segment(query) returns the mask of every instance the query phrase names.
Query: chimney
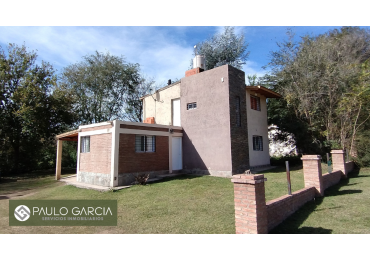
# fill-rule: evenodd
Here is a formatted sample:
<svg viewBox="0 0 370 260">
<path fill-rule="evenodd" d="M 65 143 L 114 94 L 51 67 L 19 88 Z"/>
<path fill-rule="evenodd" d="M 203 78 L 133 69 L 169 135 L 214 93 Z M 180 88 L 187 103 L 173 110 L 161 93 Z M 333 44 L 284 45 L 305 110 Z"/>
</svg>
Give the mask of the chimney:
<svg viewBox="0 0 370 260">
<path fill-rule="evenodd" d="M 202 55 L 196 55 L 193 60 L 193 69 L 189 70 L 185 72 L 185 77 L 187 77 L 192 75 L 197 74 L 204 71 L 205 69 L 205 65 L 206 65 L 205 61 L 205 57 Z"/>
</svg>

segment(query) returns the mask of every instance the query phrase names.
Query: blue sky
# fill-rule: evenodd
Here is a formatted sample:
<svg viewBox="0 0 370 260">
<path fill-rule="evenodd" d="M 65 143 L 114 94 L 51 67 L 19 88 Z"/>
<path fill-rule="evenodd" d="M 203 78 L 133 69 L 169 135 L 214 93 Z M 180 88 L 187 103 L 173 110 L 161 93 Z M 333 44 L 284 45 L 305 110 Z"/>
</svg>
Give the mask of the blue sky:
<svg viewBox="0 0 370 260">
<path fill-rule="evenodd" d="M 222 26 L 181 26 L 177 27 L 171 26 L 150 27 L 146 26 L 102 26 L 98 27 L 58 26 L 53 27 L 43 26 L 22 27 L 0 26 L 0 45 L 4 48 L 9 43 L 24 44 L 31 50 L 37 50 L 39 60 L 49 61 L 60 73 L 64 67 L 82 60 L 82 56 L 94 53 L 96 50 L 102 52 L 109 52 L 114 55 L 123 55 L 129 63 L 139 63 L 143 74 L 153 78 L 160 84 L 164 84 L 169 79 L 182 78 L 189 67 L 189 62 L 193 55 L 193 47 L 196 43 L 206 39 L 214 34 L 224 31 Z M 277 49 L 276 42 L 286 39 L 286 31 L 288 27 L 282 26 L 236 26 L 236 32 L 245 34 L 246 40 L 249 44 L 248 48 L 250 55 L 247 63 L 243 68 L 246 74 L 253 74 L 262 75 L 267 72 L 261 68 L 269 62 L 269 52 Z M 297 37 L 306 34 L 320 34 L 332 29 L 341 27 L 314 26 L 310 27 L 291 26 Z"/>
<path fill-rule="evenodd" d="M 81 61 L 83 56 L 98 52 L 109 52 L 114 55 L 123 55 L 129 63 L 140 63 L 142 73 L 154 79 L 160 85 L 166 83 L 168 79 L 183 78 L 193 56 L 193 45 L 223 30 L 223 25 L 236 26 L 236 33 L 244 33 L 249 46 L 250 55 L 247 63 L 243 68 L 246 74 L 256 74 L 260 76 L 267 73 L 261 68 L 269 62 L 269 53 L 277 48 L 276 43 L 285 39 L 288 26 L 296 32 L 297 37 L 306 34 L 321 34 L 331 29 L 343 26 L 369 25 L 367 8 L 359 8 L 362 2 L 358 0 L 352 0 L 350 5 L 343 5 L 333 1 L 313 0 L 301 3 L 294 0 L 283 0 L 277 1 L 267 0 L 242 2 L 235 0 L 220 2 L 205 0 L 194 2 L 179 2 L 168 0 L 146 1 L 121 1 L 107 0 L 103 2 L 90 0 L 65 0 L 61 2 L 55 1 L 35 0 L 31 1 L 19 0 L 2 3 L 0 21 L 0 44 L 4 49 L 8 43 L 24 44 L 31 50 L 37 50 L 39 61 L 43 60 L 52 64 L 59 74 L 65 66 Z M 341 25 L 335 27 L 330 25 Z"/>
</svg>

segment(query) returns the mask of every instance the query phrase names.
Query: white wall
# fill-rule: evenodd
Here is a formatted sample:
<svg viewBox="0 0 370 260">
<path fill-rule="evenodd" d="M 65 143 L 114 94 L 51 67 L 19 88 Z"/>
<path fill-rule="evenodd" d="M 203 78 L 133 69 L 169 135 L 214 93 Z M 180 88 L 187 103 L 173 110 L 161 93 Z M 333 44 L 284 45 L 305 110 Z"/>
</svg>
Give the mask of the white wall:
<svg viewBox="0 0 370 260">
<path fill-rule="evenodd" d="M 159 90 L 157 93 L 152 95 L 153 96 L 148 96 L 143 99 L 143 120 L 149 117 L 154 117 L 156 124 L 168 125 L 172 125 L 172 100 L 180 98 L 180 83 L 177 84 L 163 90 Z M 157 101 L 153 100 L 157 98 Z"/>
<path fill-rule="evenodd" d="M 249 154 L 249 158 L 250 166 L 268 165 L 270 164 L 269 147 L 268 129 L 267 118 L 267 114 L 266 97 L 262 95 L 258 94 L 257 95 L 260 99 L 261 111 L 251 109 L 250 95 L 255 95 L 254 91 L 247 90 L 246 92 L 248 129 Z M 263 151 L 253 151 L 253 135 L 262 136 L 263 144 Z"/>
</svg>

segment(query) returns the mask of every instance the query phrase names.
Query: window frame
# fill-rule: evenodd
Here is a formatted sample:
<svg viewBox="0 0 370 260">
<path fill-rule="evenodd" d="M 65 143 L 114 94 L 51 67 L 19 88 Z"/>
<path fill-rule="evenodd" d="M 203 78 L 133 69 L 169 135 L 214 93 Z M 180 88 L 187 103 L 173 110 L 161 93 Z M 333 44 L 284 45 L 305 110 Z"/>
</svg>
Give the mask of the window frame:
<svg viewBox="0 0 370 260">
<path fill-rule="evenodd" d="M 254 135 L 253 136 L 252 141 L 253 147 L 253 151 L 263 151 L 263 138 L 262 136 Z M 259 142 L 260 139 L 260 144 Z"/>
<path fill-rule="evenodd" d="M 156 136 L 154 135 L 135 135 L 135 153 L 155 153 L 156 151 Z M 140 139 L 140 143 L 138 143 L 138 136 Z M 150 147 L 151 147 L 151 149 L 147 149 Z M 137 149 L 140 148 L 140 150 Z"/>
<path fill-rule="evenodd" d="M 90 150 L 91 146 L 91 140 L 90 136 L 82 136 L 81 138 L 81 142 L 80 153 L 90 153 L 91 149 Z M 86 144 L 86 140 L 88 140 L 87 145 Z"/>
<path fill-rule="evenodd" d="M 261 107 L 260 98 L 261 97 L 255 96 L 251 94 L 250 96 L 251 108 L 252 110 L 261 111 Z M 251 101 L 254 100 L 256 101 Z M 255 108 L 254 106 L 255 103 Z"/>
<path fill-rule="evenodd" d="M 187 110 L 192 110 L 197 109 L 197 102 L 190 102 L 192 103 L 187 103 Z"/>
</svg>

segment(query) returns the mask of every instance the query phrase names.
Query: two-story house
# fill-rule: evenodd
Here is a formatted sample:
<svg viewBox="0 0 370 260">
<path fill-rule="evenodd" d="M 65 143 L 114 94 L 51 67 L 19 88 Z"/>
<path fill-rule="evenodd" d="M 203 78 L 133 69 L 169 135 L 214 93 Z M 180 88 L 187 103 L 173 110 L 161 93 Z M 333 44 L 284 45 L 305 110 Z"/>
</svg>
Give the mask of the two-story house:
<svg viewBox="0 0 370 260">
<path fill-rule="evenodd" d="M 151 177 L 180 170 L 187 173 L 192 173 L 228 177 L 254 167 L 270 165 L 266 100 L 268 98 L 280 98 L 279 94 L 261 86 L 246 86 L 244 72 L 229 65 L 222 66 L 204 71 L 203 64 L 185 72 L 185 77 L 158 90 L 154 93 L 142 97 L 144 123 L 129 122 L 117 120 L 81 126 L 77 130 L 62 134 L 57 136 L 58 144 L 56 178 L 60 179 L 62 145 L 63 141 L 78 141 L 77 164 L 77 181 L 85 183 L 111 187 L 131 184 L 134 179 L 134 174 L 143 173 L 150 173 Z"/>
</svg>

